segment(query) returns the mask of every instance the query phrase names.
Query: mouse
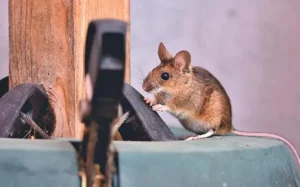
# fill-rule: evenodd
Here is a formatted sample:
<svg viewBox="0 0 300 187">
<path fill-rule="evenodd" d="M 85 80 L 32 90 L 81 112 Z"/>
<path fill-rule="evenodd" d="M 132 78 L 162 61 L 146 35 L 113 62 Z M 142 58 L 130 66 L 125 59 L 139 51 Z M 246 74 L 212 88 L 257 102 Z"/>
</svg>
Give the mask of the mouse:
<svg viewBox="0 0 300 187">
<path fill-rule="evenodd" d="M 153 68 L 143 80 L 142 89 L 153 96 L 153 98 L 144 97 L 144 99 L 147 104 L 151 106 L 154 111 L 162 111 L 167 112 L 174 116 L 181 124 L 187 130 L 198 135 L 192 136 L 183 140 L 195 140 L 212 137 L 214 135 L 222 136 L 230 133 L 241 136 L 260 137 L 274 138 L 282 141 L 288 145 L 295 155 L 300 166 L 300 161 L 298 153 L 292 144 L 286 139 L 276 134 L 255 132 L 248 132 L 237 130 L 232 123 L 232 109 L 230 99 L 225 89 L 217 78 L 205 68 L 191 65 L 191 54 L 186 50 L 182 50 L 178 52 L 173 56 L 166 48 L 164 44 L 160 41 L 158 48 L 158 55 L 160 62 L 155 68 Z"/>
</svg>

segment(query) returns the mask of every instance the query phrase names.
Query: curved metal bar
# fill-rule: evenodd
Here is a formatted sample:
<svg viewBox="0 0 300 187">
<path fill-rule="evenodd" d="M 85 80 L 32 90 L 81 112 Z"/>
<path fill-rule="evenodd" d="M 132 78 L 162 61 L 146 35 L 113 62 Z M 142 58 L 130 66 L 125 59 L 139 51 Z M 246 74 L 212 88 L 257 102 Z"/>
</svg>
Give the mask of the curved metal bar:
<svg viewBox="0 0 300 187">
<path fill-rule="evenodd" d="M 13 88 L 0 98 L 0 137 L 7 137 L 22 138 L 26 133 L 25 129 L 31 128 L 21 119 L 21 113 L 25 114 L 34 121 L 39 124 L 43 124 L 44 127 L 49 130 L 49 126 L 52 132 L 53 129 L 54 119 L 52 111 L 49 107 L 48 98 L 46 93 L 44 89 L 40 85 L 36 84 L 27 83 L 25 84 L 20 84 Z M 47 115 L 47 120 L 44 120 Z"/>
<path fill-rule="evenodd" d="M 137 141 L 167 141 L 176 140 L 176 138 L 169 128 L 156 112 L 153 111 L 145 102 L 142 95 L 130 85 L 126 83 L 124 83 L 123 93 L 123 97 L 121 101 L 121 104 L 125 112 L 130 111 L 130 117 L 119 129 L 120 134 L 124 140 Z"/>
</svg>

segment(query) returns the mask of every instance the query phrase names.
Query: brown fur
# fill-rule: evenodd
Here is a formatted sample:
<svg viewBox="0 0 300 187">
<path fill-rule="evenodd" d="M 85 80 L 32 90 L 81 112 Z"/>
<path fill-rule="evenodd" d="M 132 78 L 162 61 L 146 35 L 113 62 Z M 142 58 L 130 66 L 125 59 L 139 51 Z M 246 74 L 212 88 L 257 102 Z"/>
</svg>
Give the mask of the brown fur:
<svg viewBox="0 0 300 187">
<path fill-rule="evenodd" d="M 170 108 L 169 112 L 175 116 L 187 130 L 197 133 L 204 133 L 210 129 L 215 129 L 217 134 L 224 135 L 232 130 L 232 122 L 231 105 L 230 100 L 225 90 L 219 81 L 209 72 L 203 68 L 199 67 L 190 67 L 191 57 L 188 51 L 180 51 L 173 57 L 166 49 L 164 45 L 161 42 L 158 49 L 158 53 L 161 63 L 150 72 L 144 81 L 143 86 L 144 90 L 148 92 L 153 91 L 156 101 L 154 104 L 159 104 L 166 105 Z M 163 72 L 168 72 L 170 76 L 169 80 L 164 80 L 160 77 Z"/>
</svg>

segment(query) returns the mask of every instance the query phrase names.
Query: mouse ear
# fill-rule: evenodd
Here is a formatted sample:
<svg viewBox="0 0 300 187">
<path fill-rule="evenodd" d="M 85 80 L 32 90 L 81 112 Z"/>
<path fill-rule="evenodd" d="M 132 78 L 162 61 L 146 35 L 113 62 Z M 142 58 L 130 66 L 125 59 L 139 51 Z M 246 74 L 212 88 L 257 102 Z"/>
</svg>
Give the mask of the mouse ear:
<svg viewBox="0 0 300 187">
<path fill-rule="evenodd" d="M 184 50 L 183 50 L 179 52 L 175 55 L 175 57 L 173 63 L 174 67 L 180 70 L 180 72 L 182 72 L 188 69 L 190 65 L 191 60 L 191 56 L 189 52 Z"/>
<path fill-rule="evenodd" d="M 171 60 L 172 59 L 172 55 L 168 52 L 166 48 L 162 42 L 160 42 L 158 49 L 158 54 L 159 58 L 162 63 L 165 62 L 167 62 Z"/>
</svg>

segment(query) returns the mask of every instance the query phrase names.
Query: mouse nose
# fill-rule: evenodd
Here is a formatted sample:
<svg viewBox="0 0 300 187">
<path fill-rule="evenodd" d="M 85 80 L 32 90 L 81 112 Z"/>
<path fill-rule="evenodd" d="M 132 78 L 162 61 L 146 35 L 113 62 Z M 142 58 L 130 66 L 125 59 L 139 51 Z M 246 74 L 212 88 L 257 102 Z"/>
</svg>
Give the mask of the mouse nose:
<svg viewBox="0 0 300 187">
<path fill-rule="evenodd" d="M 143 90 L 146 91 L 147 91 L 147 83 L 145 81 L 142 86 Z"/>
<path fill-rule="evenodd" d="M 142 87 L 145 92 L 146 90 L 146 85 L 144 83 Z"/>
<path fill-rule="evenodd" d="M 151 82 L 147 81 L 145 81 L 142 86 L 143 90 L 147 92 L 151 91 L 153 88 L 153 84 Z"/>
</svg>

